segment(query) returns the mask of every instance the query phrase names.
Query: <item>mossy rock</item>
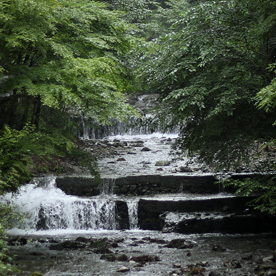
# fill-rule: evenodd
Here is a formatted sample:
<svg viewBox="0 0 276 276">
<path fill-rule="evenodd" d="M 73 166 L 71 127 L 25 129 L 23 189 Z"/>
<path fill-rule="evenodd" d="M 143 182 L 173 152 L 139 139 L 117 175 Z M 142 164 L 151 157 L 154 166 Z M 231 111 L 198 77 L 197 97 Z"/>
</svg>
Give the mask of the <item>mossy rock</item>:
<svg viewBox="0 0 276 276">
<path fill-rule="evenodd" d="M 29 276 L 43 276 L 43 273 L 39 272 L 34 272 Z"/>
<path fill-rule="evenodd" d="M 157 161 L 155 164 L 155 166 L 169 166 L 170 165 L 170 161 Z"/>
</svg>

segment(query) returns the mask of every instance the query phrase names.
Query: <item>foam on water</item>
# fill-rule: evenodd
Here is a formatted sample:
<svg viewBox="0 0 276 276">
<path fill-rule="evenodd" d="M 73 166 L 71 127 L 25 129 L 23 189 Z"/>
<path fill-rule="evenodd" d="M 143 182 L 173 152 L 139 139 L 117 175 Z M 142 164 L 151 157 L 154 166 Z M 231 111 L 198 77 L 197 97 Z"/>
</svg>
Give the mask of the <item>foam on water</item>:
<svg viewBox="0 0 276 276">
<path fill-rule="evenodd" d="M 116 229 L 115 210 L 115 201 L 110 197 L 81 198 L 67 195 L 55 186 L 55 177 L 50 177 L 43 186 L 39 181 L 34 183 L 22 186 L 16 194 L 9 193 L 2 197 L 1 201 L 13 205 L 17 209 L 27 214 L 24 228 L 30 230 L 52 230 L 67 229 L 71 231 L 78 230 Z"/>
</svg>

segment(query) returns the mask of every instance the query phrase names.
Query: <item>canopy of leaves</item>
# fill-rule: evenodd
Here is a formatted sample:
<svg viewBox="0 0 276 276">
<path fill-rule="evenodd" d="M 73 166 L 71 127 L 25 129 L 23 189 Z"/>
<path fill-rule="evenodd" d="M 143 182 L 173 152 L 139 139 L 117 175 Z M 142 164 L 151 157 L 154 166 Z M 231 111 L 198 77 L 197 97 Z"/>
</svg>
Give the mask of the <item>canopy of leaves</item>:
<svg viewBox="0 0 276 276">
<path fill-rule="evenodd" d="M 258 109 L 256 102 L 256 93 L 261 91 L 258 95 L 261 106 L 275 105 L 275 82 L 273 74 L 267 70 L 268 66 L 276 62 L 276 1 L 252 1 L 248 0 L 212 1 L 198 1 L 191 5 L 185 0 L 178 1 L 170 0 L 170 10 L 162 10 L 170 25 L 166 33 L 156 41 L 156 52 L 148 54 L 148 62 L 142 70 L 145 81 L 151 84 L 151 89 L 162 94 L 164 101 L 163 112 L 167 125 L 180 125 L 181 138 L 179 145 L 193 153 L 197 153 L 199 157 L 205 161 L 214 165 L 225 167 L 231 162 L 237 165 L 248 153 L 249 148 L 256 139 L 268 140 L 275 137 L 276 130 L 272 125 L 275 120 L 275 109 L 267 113 L 263 110 Z M 167 113 L 171 114 L 169 121 Z"/>
<path fill-rule="evenodd" d="M 125 35 L 127 25 L 121 20 L 118 13 L 108 10 L 104 3 L 82 0 L 78 1 L 52 0 L 48 1 L 42 0 L 35 1 L 29 0 L 5 0 L 0 2 L 0 57 L 1 103 L 11 101 L 17 103 L 26 97 L 31 101 L 36 98 L 44 105 L 54 108 L 73 110 L 76 114 L 89 113 L 94 120 L 103 123 L 108 123 L 110 117 L 121 117 L 130 112 L 130 107 L 126 105 L 123 93 L 129 81 L 129 75 L 122 63 L 122 57 L 130 47 Z M 8 118 L 2 118 L 2 125 L 12 120 Z"/>
<path fill-rule="evenodd" d="M 0 128 L 0 193 L 16 189 L 19 184 L 28 180 L 31 176 L 32 167 L 34 158 L 39 159 L 44 166 L 45 161 L 57 156 L 73 155 L 79 163 L 86 163 L 91 171 L 95 172 L 95 164 L 90 156 L 78 151 L 73 137 L 76 132 L 75 116 L 83 116 L 100 124 L 109 124 L 112 118 L 123 120 L 133 113 L 133 109 L 126 103 L 125 92 L 130 84 L 131 74 L 124 64 L 124 58 L 130 49 L 129 36 L 127 32 L 129 27 L 122 18 L 121 13 L 111 10 L 106 3 L 99 1 L 77 0 L 2 0 L 0 4 Z M 47 172 L 47 167 L 36 170 Z"/>
</svg>

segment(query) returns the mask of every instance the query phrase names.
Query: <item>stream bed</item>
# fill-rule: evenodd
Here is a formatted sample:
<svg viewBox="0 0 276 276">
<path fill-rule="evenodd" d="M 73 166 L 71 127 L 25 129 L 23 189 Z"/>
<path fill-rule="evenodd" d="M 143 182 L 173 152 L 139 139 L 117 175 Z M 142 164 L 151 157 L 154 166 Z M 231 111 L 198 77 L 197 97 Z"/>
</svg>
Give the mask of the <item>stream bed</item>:
<svg viewBox="0 0 276 276">
<path fill-rule="evenodd" d="M 275 235 L 226 235 L 214 234 L 192 235 L 183 235 L 172 233 L 163 233 L 155 231 L 80 231 L 75 233 L 63 231 L 55 231 L 24 236 L 29 242 L 25 245 L 12 246 L 12 251 L 16 256 L 15 263 L 21 270 L 16 276 L 26 276 L 35 271 L 40 271 L 46 276 L 88 276 L 103 275 L 107 276 L 116 275 L 141 275 L 145 276 L 154 275 L 248 275 L 275 275 Z M 91 241 L 103 242 L 108 245 L 98 248 L 91 247 Z M 125 272 L 119 272 L 120 269 L 125 269 Z"/>
<path fill-rule="evenodd" d="M 19 229 L 8 230 L 10 250 L 14 257 L 14 264 L 19 270 L 13 276 L 29 276 L 36 271 L 46 276 L 116 276 L 120 275 L 135 276 L 170 276 L 185 275 L 226 276 L 276 275 L 276 235 L 270 232 L 254 234 L 247 234 L 244 229 L 260 228 L 258 224 L 268 224 L 270 230 L 271 222 L 264 219 L 259 222 L 255 219 L 246 227 L 247 221 L 243 222 L 242 234 L 236 234 L 239 227 L 231 227 L 232 234 L 223 233 L 219 231 L 226 228 L 215 225 L 224 223 L 223 218 L 233 218 L 232 223 L 248 218 L 249 214 L 241 199 L 215 186 L 213 177 L 203 172 L 196 163 L 190 163 L 187 157 L 179 157 L 171 154 L 171 143 L 177 135 L 150 134 L 152 135 L 119 136 L 106 138 L 104 144 L 116 149 L 116 155 L 98 160 L 100 174 L 111 180 L 97 189 L 95 195 L 72 193 L 72 186 L 79 188 L 85 181 L 84 192 L 92 185 L 93 181 L 80 175 L 62 181 L 66 189 L 60 189 L 56 184 L 56 177 L 44 177 L 20 188 L 18 194 L 8 194 L 1 198 L 1 201 L 18 206 L 20 210 L 29 213 L 25 225 Z M 187 231 L 186 222 L 191 224 L 194 233 L 188 234 L 175 231 Z M 131 181 L 129 187 L 135 189 L 124 192 L 121 186 L 128 187 L 123 181 Z M 148 230 L 156 228 L 156 223 L 161 225 L 159 231 Z M 154 189 L 164 193 L 153 193 Z M 164 188 L 159 190 L 161 182 Z M 276 228 L 273 222 L 271 229 Z M 174 186 L 174 191 L 168 192 Z M 177 228 L 177 223 L 182 226 Z M 204 227 L 209 224 L 209 229 Z"/>
</svg>

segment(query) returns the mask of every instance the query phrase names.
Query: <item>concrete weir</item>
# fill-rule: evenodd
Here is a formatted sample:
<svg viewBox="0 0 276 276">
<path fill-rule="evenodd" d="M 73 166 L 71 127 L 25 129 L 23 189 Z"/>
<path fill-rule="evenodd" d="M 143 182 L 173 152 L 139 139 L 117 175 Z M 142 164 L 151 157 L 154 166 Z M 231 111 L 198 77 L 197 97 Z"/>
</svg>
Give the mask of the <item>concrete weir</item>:
<svg viewBox="0 0 276 276">
<path fill-rule="evenodd" d="M 189 193 L 212 194 L 221 192 L 219 184 L 214 183 L 218 180 L 212 175 L 193 175 L 175 176 L 171 175 L 167 176 L 155 175 L 141 175 L 139 176 L 132 176 L 120 177 L 113 179 L 113 193 L 117 195 L 136 195 L 134 196 L 145 195 L 175 193 L 187 192 Z M 107 183 L 111 179 L 102 179 L 102 183 L 93 178 L 85 177 L 57 177 L 56 182 L 57 187 L 64 191 L 67 195 L 86 196 L 95 196 L 100 194 L 106 181 Z"/>
<path fill-rule="evenodd" d="M 217 183 L 214 175 L 171 175 L 167 176 L 153 175 L 144 175 L 140 176 L 135 176 L 119 177 L 115 179 L 103 179 L 101 184 L 92 178 L 84 177 L 58 177 L 55 184 L 68 195 L 87 197 L 98 196 L 102 194 L 114 195 L 120 199 L 120 204 L 116 206 L 118 221 L 118 229 L 129 229 L 130 222 L 126 201 L 134 200 L 137 204 L 137 227 L 143 230 L 156 230 L 166 232 L 175 232 L 188 234 L 193 233 L 251 233 L 276 232 L 276 217 L 258 213 L 254 209 L 250 207 L 250 203 L 255 197 L 244 197 L 225 192 L 223 188 Z M 247 177 L 251 177 L 251 175 L 233 176 L 234 179 Z"/>
</svg>

